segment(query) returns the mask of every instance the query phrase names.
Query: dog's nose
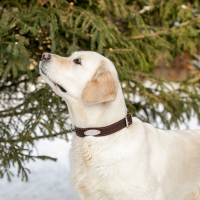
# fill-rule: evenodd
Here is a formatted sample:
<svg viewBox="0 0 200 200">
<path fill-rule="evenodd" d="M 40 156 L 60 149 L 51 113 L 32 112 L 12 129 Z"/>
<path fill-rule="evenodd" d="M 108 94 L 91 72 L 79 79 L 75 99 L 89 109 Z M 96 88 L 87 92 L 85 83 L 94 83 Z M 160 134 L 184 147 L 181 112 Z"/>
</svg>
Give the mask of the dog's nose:
<svg viewBox="0 0 200 200">
<path fill-rule="evenodd" d="M 41 61 L 45 60 L 49 60 L 51 57 L 52 56 L 48 53 L 43 53 L 42 56 Z"/>
</svg>

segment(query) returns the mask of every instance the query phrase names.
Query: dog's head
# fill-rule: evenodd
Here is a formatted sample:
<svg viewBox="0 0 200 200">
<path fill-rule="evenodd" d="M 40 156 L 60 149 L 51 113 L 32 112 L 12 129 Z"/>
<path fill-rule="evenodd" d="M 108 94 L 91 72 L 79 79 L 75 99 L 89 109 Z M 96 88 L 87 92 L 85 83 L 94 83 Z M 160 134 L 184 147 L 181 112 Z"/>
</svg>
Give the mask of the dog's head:
<svg viewBox="0 0 200 200">
<path fill-rule="evenodd" d="M 106 102 L 115 100 L 117 92 L 118 82 L 118 78 L 116 70 L 113 64 L 110 60 L 99 54 L 95 52 L 87 51 L 78 51 L 80 52 L 75 52 L 69 57 L 61 57 L 57 55 L 53 54 L 45 53 L 42 56 L 39 67 L 40 73 L 45 81 L 46 81 L 57 94 L 67 100 L 69 98 L 73 98 L 83 102 L 86 104 L 93 104 Z"/>
</svg>

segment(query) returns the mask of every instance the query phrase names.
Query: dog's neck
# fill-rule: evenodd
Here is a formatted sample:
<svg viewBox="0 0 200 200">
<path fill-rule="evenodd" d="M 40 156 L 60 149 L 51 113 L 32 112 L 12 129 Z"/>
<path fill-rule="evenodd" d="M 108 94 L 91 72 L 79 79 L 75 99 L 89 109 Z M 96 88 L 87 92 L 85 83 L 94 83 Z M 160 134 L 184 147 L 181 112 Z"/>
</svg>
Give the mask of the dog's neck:
<svg viewBox="0 0 200 200">
<path fill-rule="evenodd" d="M 66 101 L 67 105 L 68 105 L 69 115 L 73 125 L 80 128 L 98 127 L 102 127 L 107 126 L 116 122 L 122 119 L 126 116 L 127 112 L 127 110 L 123 94 L 121 88 L 122 87 L 119 87 L 117 92 L 117 96 L 115 100 L 113 101 L 102 103 L 91 105 L 87 105 L 80 101 L 76 99 L 72 98 L 68 98 Z"/>
</svg>

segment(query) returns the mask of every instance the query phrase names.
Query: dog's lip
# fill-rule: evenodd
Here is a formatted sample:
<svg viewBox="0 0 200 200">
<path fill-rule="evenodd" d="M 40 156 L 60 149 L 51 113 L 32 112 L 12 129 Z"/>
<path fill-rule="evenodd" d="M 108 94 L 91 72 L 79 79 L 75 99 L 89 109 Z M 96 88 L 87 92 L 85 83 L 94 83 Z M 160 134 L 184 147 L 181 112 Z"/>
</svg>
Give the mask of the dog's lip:
<svg viewBox="0 0 200 200">
<path fill-rule="evenodd" d="M 56 83 L 49 78 L 43 70 L 41 67 L 41 71 L 52 83 L 53 81 L 54 85 L 59 87 L 62 92 L 66 93 L 67 92 L 60 84 Z"/>
<path fill-rule="evenodd" d="M 55 84 L 59 87 L 62 92 L 66 93 L 67 92 L 63 87 L 56 83 L 53 84 Z"/>
<path fill-rule="evenodd" d="M 42 68 L 41 67 L 41 72 L 47 77 L 48 77 L 45 72 L 44 72 Z"/>
</svg>

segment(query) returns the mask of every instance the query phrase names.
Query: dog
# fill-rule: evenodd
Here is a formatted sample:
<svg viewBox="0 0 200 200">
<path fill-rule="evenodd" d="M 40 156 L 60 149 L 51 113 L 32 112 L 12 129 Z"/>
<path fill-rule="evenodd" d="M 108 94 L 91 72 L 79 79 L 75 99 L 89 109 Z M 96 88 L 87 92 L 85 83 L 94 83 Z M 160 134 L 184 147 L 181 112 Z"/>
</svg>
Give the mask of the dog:
<svg viewBox="0 0 200 200">
<path fill-rule="evenodd" d="M 81 200 L 200 200 L 200 130 L 185 130 L 181 131 L 163 130 L 158 129 L 147 123 L 144 123 L 136 117 L 129 117 L 130 122 L 127 119 L 127 109 L 115 66 L 109 59 L 95 52 L 89 51 L 74 52 L 70 57 L 61 57 L 54 54 L 44 53 L 39 64 L 39 70 L 44 80 L 48 83 L 55 93 L 62 97 L 67 103 L 70 118 L 72 123 L 76 128 L 76 132 L 73 136 L 70 154 L 71 170 L 72 180 Z M 102 130 L 115 127 L 121 120 L 126 126 L 119 130 L 111 131 L 107 134 L 100 136 Z"/>
</svg>

